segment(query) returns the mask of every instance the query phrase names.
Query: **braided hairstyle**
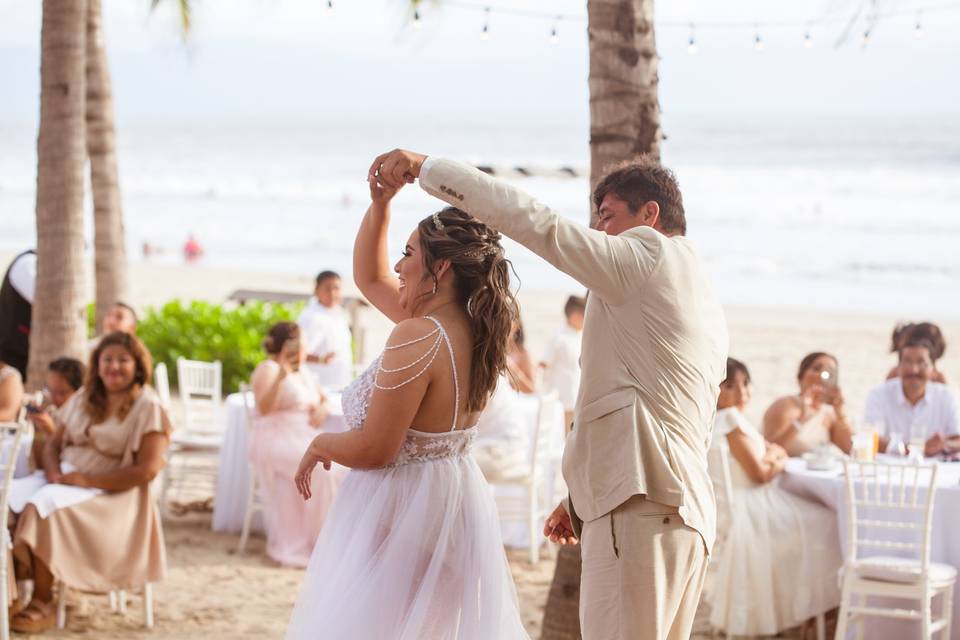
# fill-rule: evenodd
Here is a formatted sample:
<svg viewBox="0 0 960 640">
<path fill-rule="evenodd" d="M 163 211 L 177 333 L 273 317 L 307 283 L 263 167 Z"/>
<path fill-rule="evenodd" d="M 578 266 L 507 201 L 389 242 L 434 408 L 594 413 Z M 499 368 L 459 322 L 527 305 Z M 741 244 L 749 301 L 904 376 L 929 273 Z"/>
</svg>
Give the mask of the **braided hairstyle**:
<svg viewBox="0 0 960 640">
<path fill-rule="evenodd" d="M 467 410 L 471 412 L 480 411 L 495 388 L 499 375 L 507 370 L 507 345 L 513 325 L 519 317 L 518 305 L 510 289 L 511 262 L 505 257 L 499 233 L 463 211 L 453 207 L 447 207 L 421 221 L 418 226 L 420 243 L 425 267 L 430 277 L 437 283 L 436 262 L 443 260 L 449 261 L 454 275 L 454 285 L 459 303 L 466 309 L 474 341 L 471 366 L 471 383 L 467 401 Z"/>
</svg>

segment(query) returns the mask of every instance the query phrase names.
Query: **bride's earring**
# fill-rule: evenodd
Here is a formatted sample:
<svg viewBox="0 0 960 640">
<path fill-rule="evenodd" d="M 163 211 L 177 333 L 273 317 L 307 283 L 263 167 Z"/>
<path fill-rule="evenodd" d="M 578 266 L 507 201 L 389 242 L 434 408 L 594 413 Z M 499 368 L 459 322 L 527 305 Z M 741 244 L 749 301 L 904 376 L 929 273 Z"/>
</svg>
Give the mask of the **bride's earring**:
<svg viewBox="0 0 960 640">
<path fill-rule="evenodd" d="M 438 288 L 438 284 L 436 279 L 434 279 L 432 291 L 432 295 L 436 295 Z"/>
<path fill-rule="evenodd" d="M 468 316 L 472 318 L 474 315 L 472 308 L 472 305 L 476 294 L 471 294 L 468 299 L 466 305 L 466 309 Z"/>
</svg>

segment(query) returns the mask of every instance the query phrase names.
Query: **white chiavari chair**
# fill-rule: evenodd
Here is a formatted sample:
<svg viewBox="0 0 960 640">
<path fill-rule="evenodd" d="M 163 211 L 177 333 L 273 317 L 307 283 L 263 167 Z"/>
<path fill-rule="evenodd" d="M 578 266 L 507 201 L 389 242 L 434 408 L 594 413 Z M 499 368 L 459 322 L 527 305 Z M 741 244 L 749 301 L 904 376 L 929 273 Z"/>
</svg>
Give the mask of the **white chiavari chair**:
<svg viewBox="0 0 960 640">
<path fill-rule="evenodd" d="M 931 531 L 937 473 L 937 465 L 917 462 L 906 464 L 844 460 L 846 498 L 848 551 L 842 574 L 842 598 L 835 638 L 845 640 L 849 624 L 856 623 L 858 638 L 863 636 L 864 617 L 874 616 L 919 621 L 921 638 L 931 638 L 939 632 L 944 639 L 950 638 L 953 592 L 957 571 L 953 566 L 930 561 Z M 869 604 L 867 598 L 872 596 L 902 602 L 901 606 L 887 606 L 881 603 Z M 933 620 L 932 601 L 937 596 L 942 597 L 941 616 Z M 880 555 L 864 554 L 863 550 L 880 550 Z"/>
</svg>

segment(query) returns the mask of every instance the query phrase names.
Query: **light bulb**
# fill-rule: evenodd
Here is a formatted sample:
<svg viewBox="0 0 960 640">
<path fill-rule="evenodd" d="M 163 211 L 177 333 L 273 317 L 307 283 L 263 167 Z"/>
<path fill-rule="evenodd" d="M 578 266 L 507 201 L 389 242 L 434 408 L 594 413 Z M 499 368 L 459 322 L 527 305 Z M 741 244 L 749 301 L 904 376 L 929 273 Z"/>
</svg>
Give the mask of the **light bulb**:
<svg viewBox="0 0 960 640">
<path fill-rule="evenodd" d="M 914 33 L 915 37 L 919 39 L 923 37 L 923 31 L 921 23 L 919 21 L 915 24 Z"/>
<path fill-rule="evenodd" d="M 758 32 L 755 36 L 754 41 L 754 49 L 757 51 L 762 51 L 764 48 L 764 44 Z"/>
<path fill-rule="evenodd" d="M 809 31 L 805 33 L 804 40 L 804 47 L 808 49 L 813 48 L 813 42 L 812 37 Z"/>
<path fill-rule="evenodd" d="M 560 40 L 557 28 L 558 27 L 554 26 L 551 31 L 550 37 L 549 38 L 549 42 L 554 45 L 558 44 Z"/>
<path fill-rule="evenodd" d="M 416 30 L 421 28 L 421 24 L 420 15 L 418 10 L 415 10 L 413 16 L 413 26 Z"/>
<path fill-rule="evenodd" d="M 483 24 L 482 30 L 480 36 L 481 41 L 485 41 L 489 39 L 489 28 L 487 24 Z"/>
<path fill-rule="evenodd" d="M 690 55 L 695 55 L 698 50 L 694 37 L 689 38 L 687 50 Z"/>
<path fill-rule="evenodd" d="M 326 7 L 327 13 L 331 15 L 334 11 L 333 0 L 327 0 Z"/>
</svg>

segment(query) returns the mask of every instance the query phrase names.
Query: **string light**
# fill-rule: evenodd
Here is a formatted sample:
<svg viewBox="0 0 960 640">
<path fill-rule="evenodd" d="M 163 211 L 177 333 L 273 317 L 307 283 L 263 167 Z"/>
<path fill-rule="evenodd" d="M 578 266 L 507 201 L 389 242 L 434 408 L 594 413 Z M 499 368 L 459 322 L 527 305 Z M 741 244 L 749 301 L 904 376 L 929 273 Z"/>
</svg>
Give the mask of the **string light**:
<svg viewBox="0 0 960 640">
<path fill-rule="evenodd" d="M 765 49 L 765 43 L 760 30 L 782 28 L 802 29 L 804 49 L 813 49 L 812 27 L 820 28 L 825 25 L 851 23 L 851 18 L 830 15 L 826 15 L 805 21 L 785 20 L 754 21 L 742 20 L 707 20 L 696 23 L 702 28 L 724 30 L 746 30 L 752 26 L 754 32 L 753 49 L 759 53 Z M 580 13 L 552 13 L 547 10 L 518 8 L 485 4 L 483 0 L 444 0 L 445 5 L 468 10 L 484 11 L 484 18 L 479 36 L 481 41 L 488 41 L 490 33 L 490 19 L 493 13 L 545 20 L 553 18 L 548 42 L 556 46 L 560 41 L 559 27 L 561 20 L 568 19 L 580 23 L 587 22 L 586 16 Z M 922 11 L 960 11 L 960 0 L 949 0 L 908 9 L 879 11 L 877 0 L 870 0 L 871 9 L 861 34 L 860 47 L 867 47 L 872 37 L 872 31 L 881 19 L 915 15 L 913 32 L 916 39 L 923 38 Z M 694 23 L 676 20 L 656 21 L 657 28 L 689 27 L 687 51 L 691 56 L 699 52 Z M 419 30 L 423 25 L 418 8 L 419 0 L 414 0 L 413 27 Z M 333 13 L 333 0 L 326 0 L 327 13 Z"/>
</svg>

